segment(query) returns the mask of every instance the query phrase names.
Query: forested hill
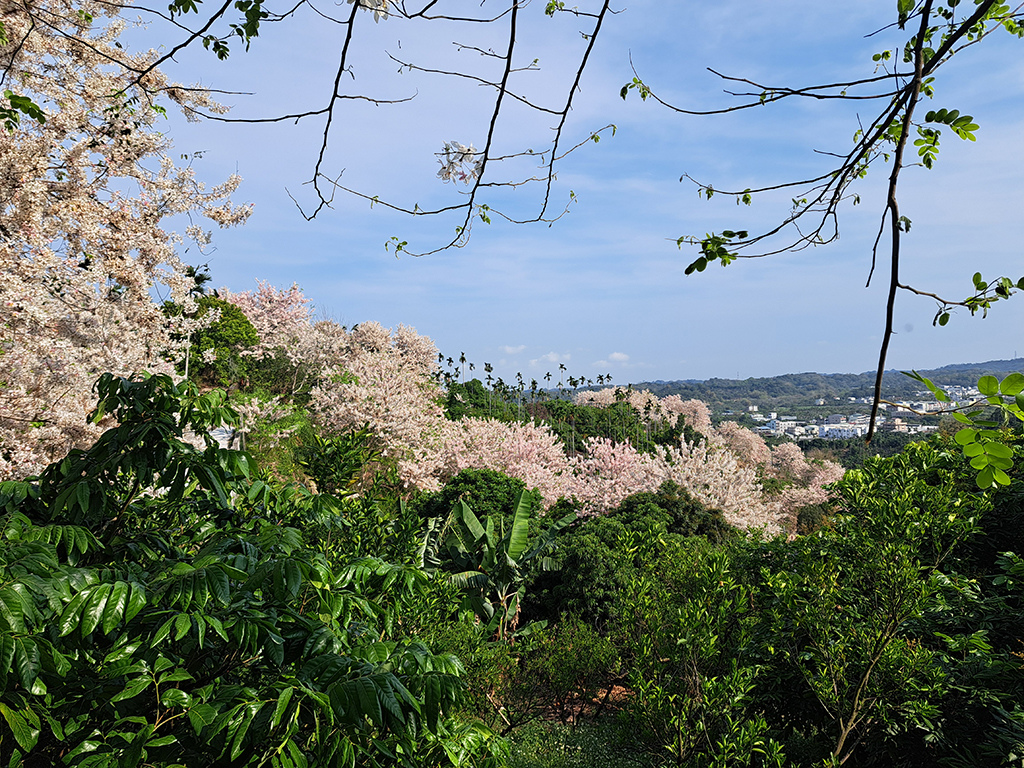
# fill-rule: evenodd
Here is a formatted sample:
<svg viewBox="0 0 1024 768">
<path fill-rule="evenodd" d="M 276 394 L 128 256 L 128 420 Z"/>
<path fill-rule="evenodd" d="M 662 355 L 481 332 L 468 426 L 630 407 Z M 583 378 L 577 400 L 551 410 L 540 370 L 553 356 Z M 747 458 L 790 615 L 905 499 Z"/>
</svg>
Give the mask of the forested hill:
<svg viewBox="0 0 1024 768">
<path fill-rule="evenodd" d="M 647 389 L 661 397 L 676 393 L 685 398 L 696 398 L 708 403 L 713 409 L 738 408 L 751 404 L 777 409 L 811 404 L 822 397 L 827 399 L 872 396 L 875 373 L 871 371 L 859 374 L 830 374 L 808 373 L 788 374 L 776 377 L 735 380 L 714 378 L 704 381 L 661 381 L 637 383 L 632 386 L 637 389 Z M 982 375 L 991 374 L 1001 378 L 1010 372 L 1024 371 L 1024 357 L 1011 360 L 998 360 L 979 363 L 960 363 L 918 372 L 939 384 L 973 386 Z M 896 370 L 885 372 L 883 379 L 883 398 L 892 400 L 912 398 L 925 387 Z"/>
</svg>

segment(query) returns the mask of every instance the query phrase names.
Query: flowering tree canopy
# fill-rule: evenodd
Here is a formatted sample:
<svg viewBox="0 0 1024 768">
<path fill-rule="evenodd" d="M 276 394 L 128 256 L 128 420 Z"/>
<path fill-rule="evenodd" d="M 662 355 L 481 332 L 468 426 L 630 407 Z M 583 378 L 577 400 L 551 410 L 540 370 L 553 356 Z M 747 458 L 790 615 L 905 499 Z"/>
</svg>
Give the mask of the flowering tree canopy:
<svg viewBox="0 0 1024 768">
<path fill-rule="evenodd" d="M 228 198 L 241 180 L 235 176 L 208 190 L 188 167 L 176 167 L 167 156 L 168 144 L 156 127 L 164 111 L 160 96 L 187 108 L 220 109 L 204 92 L 171 83 L 152 65 L 155 53 L 126 54 L 117 40 L 123 26 L 107 3 L 56 1 L 7 5 L 0 9 L 0 84 L 4 87 L 0 132 L 0 354 L 4 362 L 0 390 L 0 477 L 21 477 L 35 472 L 71 447 L 79 447 L 98 434 L 85 424 L 94 380 L 101 372 L 169 371 L 164 356 L 173 345 L 171 326 L 152 297 L 156 289 L 175 302 L 186 302 L 194 284 L 174 251 L 182 238 L 161 228 L 165 216 L 201 214 L 223 227 L 243 222 L 249 207 L 233 207 Z M 193 223 L 187 234 L 204 244 L 209 235 Z"/>
</svg>

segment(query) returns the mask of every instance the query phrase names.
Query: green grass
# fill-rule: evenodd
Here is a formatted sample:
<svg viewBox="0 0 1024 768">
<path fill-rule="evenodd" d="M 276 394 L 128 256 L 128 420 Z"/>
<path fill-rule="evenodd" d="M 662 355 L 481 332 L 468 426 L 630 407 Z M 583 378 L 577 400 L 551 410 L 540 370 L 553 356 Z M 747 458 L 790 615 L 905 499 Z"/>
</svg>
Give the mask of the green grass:
<svg viewBox="0 0 1024 768">
<path fill-rule="evenodd" d="M 575 726 L 539 721 L 528 724 L 518 729 L 509 736 L 510 751 L 507 768 L 606 768 L 611 765 L 621 768 L 653 768 L 656 764 L 650 755 L 644 754 L 636 746 L 622 742 L 621 729 L 614 719 L 609 718 L 594 722 L 582 723 Z"/>
</svg>

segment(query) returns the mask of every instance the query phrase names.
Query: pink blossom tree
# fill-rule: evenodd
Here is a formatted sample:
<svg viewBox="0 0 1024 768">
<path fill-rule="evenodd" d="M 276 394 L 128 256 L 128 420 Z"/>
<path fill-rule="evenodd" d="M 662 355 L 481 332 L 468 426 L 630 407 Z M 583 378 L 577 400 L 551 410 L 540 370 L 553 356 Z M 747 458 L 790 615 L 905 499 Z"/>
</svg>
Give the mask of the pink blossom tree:
<svg viewBox="0 0 1024 768">
<path fill-rule="evenodd" d="M 441 391 L 433 375 L 437 353 L 432 341 L 409 327 L 401 326 L 393 332 L 373 321 L 359 325 L 346 335 L 339 359 L 325 369 L 311 392 L 310 408 L 318 423 L 328 432 L 339 432 L 368 426 L 373 433 L 385 458 L 395 462 L 404 483 L 411 488 L 432 489 L 438 487 L 439 433 L 444 416 L 440 405 Z"/>
<path fill-rule="evenodd" d="M 241 180 L 236 176 L 208 190 L 188 167 L 176 167 L 166 154 L 170 145 L 155 125 L 164 109 L 155 99 L 156 94 L 187 108 L 221 109 L 202 91 L 171 83 L 154 67 L 140 77 L 117 62 L 145 71 L 157 56 L 152 52 L 127 54 L 117 39 L 122 28 L 115 6 L 95 1 L 45 0 L 0 8 L 4 34 L 0 44 L 6 116 L 0 127 L 0 320 L 0 478 L 22 477 L 35 472 L 72 447 L 82 447 L 99 433 L 84 418 L 92 407 L 92 383 L 104 370 L 124 375 L 141 370 L 170 371 L 167 356 L 177 338 L 187 338 L 188 330 L 164 317 L 153 293 L 184 304 L 194 284 L 174 251 L 183 238 L 162 229 L 163 219 L 174 214 L 202 215 L 223 227 L 243 222 L 250 208 L 233 206 L 228 198 Z M 210 235 L 194 223 L 185 234 L 202 247 Z"/>
</svg>

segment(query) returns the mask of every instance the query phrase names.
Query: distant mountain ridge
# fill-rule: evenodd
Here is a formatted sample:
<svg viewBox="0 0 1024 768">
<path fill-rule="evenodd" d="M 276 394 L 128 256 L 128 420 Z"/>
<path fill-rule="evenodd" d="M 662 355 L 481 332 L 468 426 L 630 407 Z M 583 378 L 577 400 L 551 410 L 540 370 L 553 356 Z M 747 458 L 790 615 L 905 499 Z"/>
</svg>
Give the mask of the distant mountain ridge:
<svg viewBox="0 0 1024 768">
<path fill-rule="evenodd" d="M 632 384 L 634 389 L 647 389 L 662 397 L 676 393 L 685 399 L 694 398 L 705 401 L 714 409 L 743 407 L 753 404 L 779 410 L 783 408 L 814 404 L 819 398 L 834 403 L 836 398 L 848 402 L 849 398 L 869 397 L 873 395 L 875 371 L 856 374 L 795 373 L 772 377 L 738 380 L 714 378 L 702 381 L 686 380 L 641 382 Z M 1011 372 L 1024 371 L 1024 357 L 1010 360 L 996 360 L 979 363 L 958 363 L 918 372 L 939 384 L 948 385 L 973 386 L 982 375 L 995 375 L 1001 378 Z M 883 374 L 882 394 L 884 399 L 896 400 L 912 398 L 925 387 L 894 369 Z"/>
</svg>

